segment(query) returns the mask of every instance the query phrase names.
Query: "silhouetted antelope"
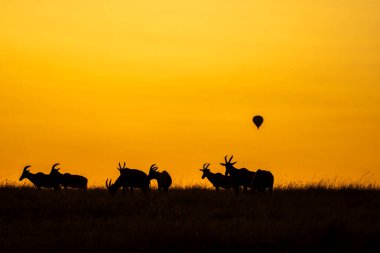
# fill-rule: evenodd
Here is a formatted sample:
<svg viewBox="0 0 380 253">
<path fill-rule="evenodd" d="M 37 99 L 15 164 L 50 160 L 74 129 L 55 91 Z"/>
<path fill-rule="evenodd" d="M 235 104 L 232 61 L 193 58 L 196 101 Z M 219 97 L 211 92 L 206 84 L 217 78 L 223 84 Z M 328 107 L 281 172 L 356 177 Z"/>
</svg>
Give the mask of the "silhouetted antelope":
<svg viewBox="0 0 380 253">
<path fill-rule="evenodd" d="M 68 187 L 73 188 L 83 189 L 86 190 L 88 181 L 85 177 L 78 175 L 74 175 L 67 173 L 63 174 L 59 172 L 60 168 L 56 169 L 55 167 L 59 165 L 59 163 L 53 165 L 51 170 L 50 175 L 55 182 L 55 183 L 64 187 L 64 189 L 67 189 Z"/>
<path fill-rule="evenodd" d="M 155 179 L 157 180 L 158 188 L 159 191 L 163 190 L 164 192 L 168 192 L 168 190 L 172 183 L 172 181 L 171 177 L 168 172 L 164 170 L 165 171 L 160 172 L 159 173 L 158 168 L 155 163 L 150 168 L 148 176 L 150 180 Z"/>
<path fill-rule="evenodd" d="M 20 178 L 18 179 L 21 181 L 25 178 L 31 181 L 37 189 L 46 188 L 57 188 L 59 187 L 52 179 L 50 175 L 39 172 L 35 174 L 31 173 L 28 168 L 32 166 L 25 166 L 23 170 L 23 172 Z"/>
<path fill-rule="evenodd" d="M 233 183 L 234 190 L 235 190 L 237 194 L 239 191 L 239 186 L 243 186 L 244 191 L 248 191 L 247 190 L 248 187 L 252 187 L 253 180 L 255 173 L 245 168 L 242 168 L 238 169 L 234 167 L 234 164 L 236 164 L 236 162 L 231 162 L 233 158 L 233 154 L 229 160 L 227 160 L 227 156 L 225 156 L 225 163 L 221 163 L 221 165 L 225 166 L 226 170 L 225 171 L 225 176 L 230 175 L 232 179 Z"/>
<path fill-rule="evenodd" d="M 133 188 L 141 188 L 142 192 L 144 193 L 148 190 L 150 189 L 150 181 L 147 174 L 145 172 L 135 169 L 126 168 L 125 165 L 126 167 L 125 161 L 123 167 L 121 167 L 120 162 L 118 169 L 120 173 L 120 175 L 117 179 L 113 185 L 111 179 L 108 183 L 108 178 L 106 181 L 106 186 L 110 194 L 115 194 L 119 188 L 123 187 L 123 195 L 125 192 L 129 187 L 129 191 L 133 194 Z"/>
<path fill-rule="evenodd" d="M 261 169 L 257 170 L 254 176 L 252 185 L 253 189 L 258 191 L 259 192 L 264 192 L 268 189 L 271 194 L 273 190 L 274 178 L 273 174 L 270 171 L 260 170 Z"/>
<path fill-rule="evenodd" d="M 203 167 L 204 168 L 199 170 L 203 172 L 202 177 L 202 179 L 207 178 L 212 184 L 216 189 L 218 191 L 219 191 L 219 187 L 226 189 L 231 189 L 232 185 L 233 187 L 233 182 L 231 177 L 230 176 L 226 176 L 220 173 L 212 173 L 208 167 L 209 167 L 210 163 L 206 164 L 206 162 L 203 166 Z"/>
</svg>

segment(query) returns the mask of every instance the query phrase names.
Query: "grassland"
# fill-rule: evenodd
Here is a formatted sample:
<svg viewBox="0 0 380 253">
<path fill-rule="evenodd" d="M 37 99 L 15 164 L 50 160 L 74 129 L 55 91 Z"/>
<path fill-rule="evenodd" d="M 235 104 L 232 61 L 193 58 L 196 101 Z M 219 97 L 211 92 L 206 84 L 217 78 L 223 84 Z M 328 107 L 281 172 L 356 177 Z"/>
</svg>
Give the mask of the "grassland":
<svg viewBox="0 0 380 253">
<path fill-rule="evenodd" d="M 91 189 L 85 192 L 72 190 L 65 191 L 37 190 L 27 187 L 16 187 L 3 185 L 0 189 L 0 252 L 114 252 L 234 252 L 238 251 L 259 252 L 320 252 L 324 251 L 349 252 L 372 252 L 380 249 L 380 190 L 376 187 L 346 186 L 331 188 L 319 185 L 296 187 L 290 186 L 277 188 L 272 195 L 266 194 L 242 194 L 238 197 L 228 190 L 219 192 L 200 188 L 174 189 L 166 196 L 152 190 L 147 196 L 137 191 L 134 196 L 121 194 L 111 197 L 105 189 Z"/>
</svg>

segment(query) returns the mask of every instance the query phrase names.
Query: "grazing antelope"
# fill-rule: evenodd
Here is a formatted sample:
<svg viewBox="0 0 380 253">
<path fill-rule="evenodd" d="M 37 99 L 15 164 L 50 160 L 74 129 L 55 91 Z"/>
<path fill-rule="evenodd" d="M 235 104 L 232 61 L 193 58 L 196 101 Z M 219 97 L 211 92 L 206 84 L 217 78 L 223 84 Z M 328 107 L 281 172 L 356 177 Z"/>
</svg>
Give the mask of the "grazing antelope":
<svg viewBox="0 0 380 253">
<path fill-rule="evenodd" d="M 225 174 L 226 176 L 229 175 L 231 176 L 233 182 L 233 186 L 237 194 L 239 191 L 239 187 L 243 185 L 243 189 L 246 193 L 248 187 L 252 187 L 253 177 L 254 179 L 255 172 L 250 171 L 246 168 L 242 168 L 238 169 L 234 167 L 234 164 L 236 164 L 236 162 L 231 162 L 233 158 L 233 154 L 229 160 L 227 160 L 227 156 L 225 156 L 225 163 L 220 164 L 226 167 Z"/>
<path fill-rule="evenodd" d="M 158 190 L 160 191 L 162 190 L 167 193 L 170 186 L 171 186 L 172 182 L 172 180 L 170 174 L 166 171 L 159 172 L 157 167 L 156 164 L 153 164 L 150 168 L 148 176 L 149 180 L 156 179 L 158 184 Z"/>
<path fill-rule="evenodd" d="M 35 174 L 31 173 L 28 168 L 32 166 L 25 166 L 23 170 L 23 172 L 20 178 L 19 177 L 19 181 L 21 181 L 25 178 L 31 181 L 37 189 L 46 188 L 55 188 L 60 187 L 56 184 L 55 184 L 50 175 L 39 172 Z"/>
<path fill-rule="evenodd" d="M 60 164 L 58 163 L 57 163 L 53 165 L 51 170 L 50 175 L 57 185 L 60 185 L 64 187 L 64 189 L 67 189 L 68 187 L 73 188 L 83 189 L 86 190 L 88 181 L 85 177 L 78 175 L 74 175 L 67 173 L 63 174 L 59 172 L 60 168 L 54 168 Z"/>
<path fill-rule="evenodd" d="M 209 167 L 210 163 L 206 164 L 206 162 L 203 166 L 203 167 L 204 168 L 199 170 L 203 172 L 202 177 L 202 179 L 207 178 L 213 185 L 216 189 L 218 191 L 219 191 L 219 187 L 226 189 L 231 189 L 232 185 L 233 187 L 233 182 L 231 177 L 230 176 L 226 176 L 220 173 L 212 173 L 208 167 Z"/>
<path fill-rule="evenodd" d="M 112 195 L 116 194 L 117 190 L 122 187 L 123 189 L 123 195 L 128 188 L 133 195 L 133 188 L 141 188 L 142 192 L 146 194 L 146 191 L 150 189 L 150 181 L 147 174 L 140 170 L 127 168 L 125 162 L 124 163 L 123 168 L 120 163 L 118 169 L 120 173 L 120 175 L 117 179 L 113 185 L 111 179 L 108 183 L 108 178 L 106 181 L 106 186 L 110 194 Z"/>
<path fill-rule="evenodd" d="M 254 176 L 252 186 L 253 189 L 259 192 L 265 192 L 267 188 L 271 194 L 273 190 L 274 178 L 273 174 L 269 171 L 263 170 L 258 169 L 260 170 L 257 170 Z"/>
</svg>

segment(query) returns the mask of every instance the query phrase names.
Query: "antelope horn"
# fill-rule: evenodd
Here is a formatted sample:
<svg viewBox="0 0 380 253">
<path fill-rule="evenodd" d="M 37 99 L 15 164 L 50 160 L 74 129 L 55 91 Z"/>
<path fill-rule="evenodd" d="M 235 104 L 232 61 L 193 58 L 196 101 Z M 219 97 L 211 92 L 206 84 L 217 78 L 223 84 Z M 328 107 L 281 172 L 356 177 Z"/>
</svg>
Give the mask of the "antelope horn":
<svg viewBox="0 0 380 253">
<path fill-rule="evenodd" d="M 210 165 L 210 164 L 209 162 L 206 166 L 206 170 Z"/>
<path fill-rule="evenodd" d="M 154 170 L 156 167 L 155 168 L 156 164 L 152 164 L 154 165 L 151 165 L 150 169 Z"/>
<path fill-rule="evenodd" d="M 225 158 L 224 158 L 226 163 L 228 163 L 227 159 L 227 155 L 226 154 Z"/>
<path fill-rule="evenodd" d="M 60 164 L 58 163 L 57 163 L 53 165 L 52 168 L 52 169 L 56 169 L 54 168 Z M 59 168 L 57 169 L 55 170 L 57 170 L 61 169 Z"/>
<path fill-rule="evenodd" d="M 106 187 L 109 188 L 112 184 L 112 180 L 108 181 L 108 178 L 106 181 Z"/>
<path fill-rule="evenodd" d="M 28 169 L 28 168 L 32 166 L 29 165 L 24 167 L 24 171 Z"/>
<path fill-rule="evenodd" d="M 232 155 L 228 162 L 230 163 L 233 158 L 233 155 Z"/>
<path fill-rule="evenodd" d="M 124 170 L 126 166 L 126 162 L 124 162 L 123 167 Z"/>
</svg>

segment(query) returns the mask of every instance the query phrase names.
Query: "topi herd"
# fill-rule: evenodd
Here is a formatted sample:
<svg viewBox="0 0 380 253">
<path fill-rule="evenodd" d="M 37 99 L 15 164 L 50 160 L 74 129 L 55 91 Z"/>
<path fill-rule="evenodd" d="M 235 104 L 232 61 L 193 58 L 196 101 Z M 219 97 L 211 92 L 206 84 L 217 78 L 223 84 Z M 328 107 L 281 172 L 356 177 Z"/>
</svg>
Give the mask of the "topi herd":
<svg viewBox="0 0 380 253">
<path fill-rule="evenodd" d="M 245 168 L 236 168 L 232 155 L 229 159 L 225 155 L 224 163 L 220 163 L 225 169 L 225 174 L 218 173 L 214 173 L 209 169 L 210 163 L 205 163 L 200 171 L 202 172 L 202 179 L 207 178 L 218 192 L 220 188 L 227 189 L 233 189 L 237 195 L 241 187 L 245 193 L 249 189 L 255 192 L 264 192 L 268 191 L 272 194 L 274 181 L 274 175 L 269 171 L 263 170 L 251 171 Z M 125 161 L 123 166 L 119 163 L 118 171 L 121 173 L 114 183 L 108 179 L 106 181 L 106 186 L 109 193 L 113 196 L 121 187 L 123 193 L 128 192 L 133 193 L 134 188 L 140 188 L 143 193 L 150 191 L 150 180 L 157 180 L 158 191 L 167 193 L 172 183 L 172 179 L 169 173 L 164 170 L 161 173 L 155 163 L 150 168 L 148 174 L 140 170 L 127 168 Z M 19 180 L 21 181 L 25 178 L 32 182 L 37 189 L 46 188 L 50 188 L 58 190 L 62 187 L 65 189 L 72 188 L 87 190 L 88 179 L 80 175 L 75 175 L 67 173 L 61 173 L 57 163 L 53 165 L 49 175 L 41 172 L 35 174 L 29 171 L 30 166 L 25 167 Z"/>
</svg>

